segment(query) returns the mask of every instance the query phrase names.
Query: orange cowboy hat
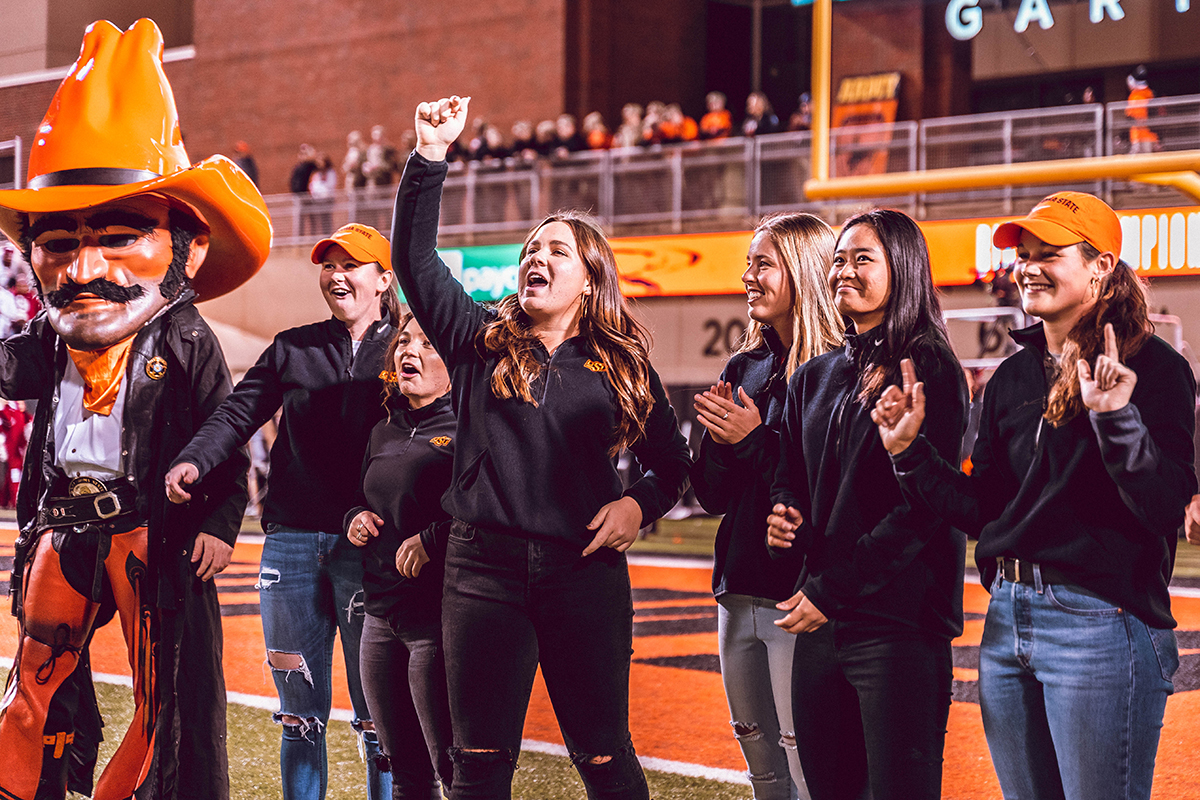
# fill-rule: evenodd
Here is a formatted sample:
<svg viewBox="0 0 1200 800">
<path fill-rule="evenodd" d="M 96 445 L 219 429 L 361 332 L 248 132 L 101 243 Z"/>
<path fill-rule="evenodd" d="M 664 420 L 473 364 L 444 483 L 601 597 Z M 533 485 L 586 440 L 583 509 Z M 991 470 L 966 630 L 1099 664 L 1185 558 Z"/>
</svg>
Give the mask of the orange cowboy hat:
<svg viewBox="0 0 1200 800">
<path fill-rule="evenodd" d="M 139 19 L 124 34 L 109 21 L 97 21 L 86 29 L 79 57 L 61 83 L 36 134 L 30 151 L 27 188 L 0 192 L 0 230 L 16 243 L 19 239 L 24 214 L 74 210 L 96 206 L 133 195 L 158 194 L 186 203 L 210 229 L 209 252 L 191 283 L 201 301 L 221 296 L 246 282 L 259 270 L 269 254 L 272 232 L 269 214 L 259 190 L 233 162 L 219 154 L 192 166 L 184 148 L 173 94 L 162 67 L 163 37 L 153 20 Z"/>
</svg>

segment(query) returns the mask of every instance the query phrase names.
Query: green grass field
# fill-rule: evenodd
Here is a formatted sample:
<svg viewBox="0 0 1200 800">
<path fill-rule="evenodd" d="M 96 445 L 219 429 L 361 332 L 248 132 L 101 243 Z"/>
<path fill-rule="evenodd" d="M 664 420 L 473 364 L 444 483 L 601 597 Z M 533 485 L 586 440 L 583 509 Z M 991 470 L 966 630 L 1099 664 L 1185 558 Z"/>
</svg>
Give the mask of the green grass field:
<svg viewBox="0 0 1200 800">
<path fill-rule="evenodd" d="M 270 712 L 231 703 L 228 708 L 228 743 L 232 800 L 282 800 L 279 778 L 279 728 L 271 720 Z M 513 800 L 565 800 L 586 797 L 583 786 L 568 758 L 532 752 L 523 752 L 513 786 Z M 365 796 L 365 766 L 359 757 L 356 737 L 348 723 L 334 722 L 328 727 L 327 741 L 329 773 L 328 800 L 362 800 Z M 659 772 L 646 771 L 651 794 L 657 800 L 743 800 L 750 797 L 750 788 L 725 783 Z M 97 774 L 113 753 L 132 716 L 131 691 L 125 687 L 97 683 L 98 698 L 108 738 L 102 743 Z M 0 682 L 7 677 L 7 670 L 0 669 Z"/>
</svg>

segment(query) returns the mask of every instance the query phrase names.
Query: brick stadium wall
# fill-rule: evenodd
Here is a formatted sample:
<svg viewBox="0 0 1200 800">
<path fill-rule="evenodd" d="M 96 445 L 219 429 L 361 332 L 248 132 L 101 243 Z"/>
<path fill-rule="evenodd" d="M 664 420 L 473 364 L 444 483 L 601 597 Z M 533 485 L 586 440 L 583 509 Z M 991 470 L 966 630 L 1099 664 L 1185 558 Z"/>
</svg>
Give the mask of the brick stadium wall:
<svg viewBox="0 0 1200 800">
<path fill-rule="evenodd" d="M 383 124 L 394 142 L 412 123 L 412 111 L 420 100 L 452 93 L 473 95 L 472 115 L 485 115 L 507 128 L 518 118 L 541 119 L 556 116 L 564 107 L 565 0 L 493 0 L 485 5 L 471 0 L 342 0 L 336 4 L 317 0 L 195 0 L 195 59 L 166 65 L 175 93 L 189 155 L 196 161 L 217 152 L 230 153 L 235 140 L 248 140 L 258 161 L 263 192 L 283 192 L 300 142 L 308 142 L 340 163 L 349 131 Z M 0 89 L 0 141 L 18 135 L 29 143 L 58 83 L 52 82 Z"/>
<path fill-rule="evenodd" d="M 836 3 L 834 11 L 832 41 L 832 91 L 836 93 L 841 77 L 898 71 L 902 74 L 897 120 L 919 119 L 923 108 L 925 77 L 923 53 L 924 43 L 924 16 L 921 4 L 901 1 L 893 3 Z"/>
</svg>

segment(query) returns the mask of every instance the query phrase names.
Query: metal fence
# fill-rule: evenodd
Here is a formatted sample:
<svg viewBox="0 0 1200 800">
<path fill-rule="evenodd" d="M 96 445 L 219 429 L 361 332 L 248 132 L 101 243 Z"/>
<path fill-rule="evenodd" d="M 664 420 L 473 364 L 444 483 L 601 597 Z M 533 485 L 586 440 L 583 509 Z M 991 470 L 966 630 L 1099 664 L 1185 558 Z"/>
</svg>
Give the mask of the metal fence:
<svg viewBox="0 0 1200 800">
<path fill-rule="evenodd" d="M 442 233 L 448 237 L 512 239 L 550 211 L 562 208 L 588 209 L 621 234 L 744 228 L 764 213 L 786 210 L 808 210 L 834 222 L 855 208 L 875 202 L 903 209 L 919 218 L 1008 215 L 1054 189 L 1073 188 L 1098 194 L 1115 205 L 1174 205 L 1180 200 L 1173 190 L 1119 181 L 1100 181 L 1071 186 L 1023 186 L 821 203 L 808 202 L 802 185 L 811 175 L 811 134 L 802 132 L 585 153 L 554 161 L 454 164 L 444 189 Z M 1058 159 L 1129 153 L 1138 128 L 1152 132 L 1152 142 L 1138 147 L 1155 150 L 1200 149 L 1200 95 L 1154 99 L 1142 104 L 1125 102 L 1070 106 L 833 129 L 830 138 L 830 172 L 833 177 L 959 167 L 1052 161 Z M 267 196 L 278 244 L 303 244 L 349 221 L 360 221 L 385 230 L 390 226 L 394 188 L 383 187 L 341 192 L 327 202 L 288 194 Z M 21 140 L 0 143 L 0 168 L 6 155 L 13 158 L 13 180 L 1 187 L 21 186 Z"/>
</svg>

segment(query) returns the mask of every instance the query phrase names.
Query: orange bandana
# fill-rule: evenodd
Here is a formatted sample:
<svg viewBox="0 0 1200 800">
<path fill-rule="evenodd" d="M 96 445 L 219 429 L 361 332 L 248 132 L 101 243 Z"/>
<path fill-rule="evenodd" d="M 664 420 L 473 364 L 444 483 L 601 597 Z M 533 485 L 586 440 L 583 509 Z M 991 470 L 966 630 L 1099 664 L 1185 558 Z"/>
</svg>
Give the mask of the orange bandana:
<svg viewBox="0 0 1200 800">
<path fill-rule="evenodd" d="M 88 411 L 106 416 L 111 414 L 123 377 L 134 337 L 130 337 L 104 350 L 90 351 L 82 351 L 67 347 L 70 356 L 85 383 L 84 406 Z"/>
</svg>

